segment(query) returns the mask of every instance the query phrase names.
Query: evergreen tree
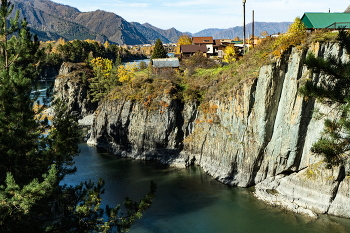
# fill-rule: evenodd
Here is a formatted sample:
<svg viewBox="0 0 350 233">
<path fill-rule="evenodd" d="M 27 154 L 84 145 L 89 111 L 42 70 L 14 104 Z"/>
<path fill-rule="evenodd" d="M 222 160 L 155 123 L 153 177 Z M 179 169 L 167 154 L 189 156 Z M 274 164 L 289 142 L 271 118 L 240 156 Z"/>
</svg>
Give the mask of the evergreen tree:
<svg viewBox="0 0 350 233">
<path fill-rule="evenodd" d="M 304 86 L 300 89 L 301 93 L 309 97 L 313 97 L 327 104 L 337 105 L 339 112 L 339 118 L 334 120 L 326 119 L 325 122 L 325 127 L 323 136 L 315 143 L 311 149 L 313 152 L 324 156 L 324 160 L 330 165 L 338 165 L 343 164 L 350 150 L 350 121 L 349 117 L 350 103 L 350 61 L 343 61 L 337 56 L 330 56 L 326 59 L 322 57 L 317 57 L 313 54 L 309 54 L 305 63 L 315 76 L 313 77 L 318 77 L 319 82 L 315 82 L 312 80 L 307 81 Z M 349 32 L 340 29 L 337 39 L 342 50 L 345 49 L 347 55 L 350 56 L 350 37 Z"/>
<path fill-rule="evenodd" d="M 32 40 L 26 21 L 18 22 L 19 14 L 17 13 L 14 20 L 10 20 L 10 25 L 8 25 L 7 19 L 14 7 L 8 1 L 2 0 L 0 10 L 0 50 L 1 54 L 0 59 L 0 156 L 0 175 L 1 181 L 5 181 L 6 173 L 10 172 L 15 177 L 17 182 L 23 183 L 27 183 L 35 177 L 36 169 L 42 163 L 41 154 L 42 153 L 37 142 L 42 139 L 42 134 L 44 129 L 39 130 L 40 123 L 35 119 L 35 115 L 34 106 L 35 102 L 31 94 L 32 88 L 37 71 L 40 54 L 39 43 L 36 38 Z M 17 32 L 18 36 L 9 37 Z"/>
<path fill-rule="evenodd" d="M 30 35 L 26 20 L 19 21 L 19 13 L 13 18 L 8 19 L 13 10 L 13 6 L 8 0 L 1 0 L 0 13 L 0 152 L 0 232 L 24 232 L 28 233 L 53 232 L 109 232 L 116 228 L 120 232 L 129 228 L 134 221 L 142 216 L 142 212 L 149 207 L 154 197 L 155 185 L 152 183 L 150 192 L 138 203 L 127 200 L 125 204 L 130 213 L 124 217 L 120 213 L 120 207 L 103 209 L 100 207 L 103 190 L 103 180 L 96 183 L 86 182 L 74 187 L 59 184 L 66 174 L 74 172 L 72 168 L 74 155 L 78 153 L 77 145 L 79 137 L 76 119 L 70 115 L 65 105 L 57 99 L 53 105 L 55 115 L 50 126 L 43 111 L 45 107 L 38 104 L 32 88 L 40 68 L 40 61 L 42 55 L 37 38 Z M 105 220 L 103 219 L 104 213 L 109 217 Z"/>
<path fill-rule="evenodd" d="M 161 40 L 159 39 L 157 39 L 157 41 L 155 43 L 154 49 L 152 54 L 151 59 L 163 58 L 167 58 L 167 53 L 165 49 Z"/>
</svg>

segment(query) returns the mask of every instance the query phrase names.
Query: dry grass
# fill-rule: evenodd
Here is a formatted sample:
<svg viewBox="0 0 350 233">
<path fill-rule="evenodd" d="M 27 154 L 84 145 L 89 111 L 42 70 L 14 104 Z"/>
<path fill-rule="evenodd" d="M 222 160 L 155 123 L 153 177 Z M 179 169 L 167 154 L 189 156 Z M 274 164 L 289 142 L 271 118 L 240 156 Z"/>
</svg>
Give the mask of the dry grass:
<svg viewBox="0 0 350 233">
<path fill-rule="evenodd" d="M 260 68 L 264 65 L 269 64 L 276 61 L 276 57 L 282 56 L 285 52 L 289 52 L 293 46 L 306 46 L 311 43 L 319 41 L 334 41 L 335 34 L 328 31 L 318 31 L 317 33 L 309 34 L 304 34 L 293 37 L 288 37 L 278 40 L 271 38 L 267 38 L 261 43 L 241 57 L 237 61 L 225 66 L 221 66 L 211 60 L 200 57 L 196 57 L 192 60 L 183 61 L 181 71 L 167 71 L 154 73 L 150 67 L 141 71 L 136 72 L 134 77 L 128 82 L 118 86 L 107 96 L 110 99 L 124 99 L 135 100 L 143 103 L 145 107 L 151 110 L 164 108 L 164 104 L 160 98 L 165 95 L 171 98 L 180 100 L 184 102 L 191 101 L 201 102 L 203 106 L 213 99 L 223 100 L 227 98 L 241 81 L 245 80 L 258 78 Z"/>
</svg>

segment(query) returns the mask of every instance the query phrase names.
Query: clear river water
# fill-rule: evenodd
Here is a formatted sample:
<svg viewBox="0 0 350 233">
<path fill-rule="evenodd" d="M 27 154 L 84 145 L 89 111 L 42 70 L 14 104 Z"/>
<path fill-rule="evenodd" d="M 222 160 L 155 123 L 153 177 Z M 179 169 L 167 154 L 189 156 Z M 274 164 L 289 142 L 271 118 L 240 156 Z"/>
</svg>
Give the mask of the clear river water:
<svg viewBox="0 0 350 233">
<path fill-rule="evenodd" d="M 350 232 L 350 220 L 324 215 L 316 220 L 268 205 L 252 196 L 253 188 L 239 188 L 229 187 L 218 182 L 204 172 L 197 166 L 184 169 L 169 168 L 156 162 L 135 160 L 124 158 L 120 158 L 98 150 L 94 147 L 81 142 L 80 146 L 81 153 L 75 159 L 77 171 L 74 175 L 70 175 L 65 178 L 64 183 L 74 185 L 87 180 L 97 181 L 102 177 L 105 181 L 105 194 L 103 194 L 103 205 L 114 206 L 124 201 L 126 196 L 137 200 L 148 192 L 150 181 L 156 182 L 158 188 L 156 193 L 156 197 L 150 209 L 145 212 L 143 218 L 131 227 L 130 233 L 290 233 L 331 233 Z M 53 82 L 41 82 L 39 89 L 44 90 Z M 44 98 L 44 92 L 42 91 L 39 98 Z"/>
<path fill-rule="evenodd" d="M 246 189 L 229 187 L 218 182 L 204 172 L 197 166 L 184 169 L 169 168 L 156 162 L 135 160 L 116 157 L 107 153 L 100 152 L 94 147 L 81 143 L 80 147 L 81 153 L 75 159 L 77 170 L 76 174 L 67 176 L 65 180 L 66 184 L 76 184 L 90 179 L 96 182 L 101 176 L 106 182 L 103 198 L 103 204 L 115 205 L 123 202 L 126 196 L 135 200 L 140 198 L 148 192 L 150 180 L 156 182 L 158 188 L 153 205 L 145 213 L 142 219 L 132 226 L 130 233 L 265 233 L 293 233 L 350 232 L 350 220 L 323 215 L 319 219 L 315 220 L 274 207 L 269 206 L 255 198 L 252 194 L 253 188 Z"/>
</svg>

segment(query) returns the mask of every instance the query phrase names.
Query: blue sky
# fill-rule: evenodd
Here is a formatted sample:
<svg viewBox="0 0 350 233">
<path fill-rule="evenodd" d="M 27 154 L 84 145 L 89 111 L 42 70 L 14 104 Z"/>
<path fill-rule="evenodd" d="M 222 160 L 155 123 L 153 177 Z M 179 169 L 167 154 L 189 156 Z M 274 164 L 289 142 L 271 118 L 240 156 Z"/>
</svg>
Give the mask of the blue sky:
<svg viewBox="0 0 350 233">
<path fill-rule="evenodd" d="M 122 17 L 129 22 L 149 23 L 161 29 L 167 29 L 174 27 L 183 32 L 188 32 L 195 33 L 208 28 L 220 28 L 224 29 L 236 26 L 241 26 L 243 22 L 243 5 L 242 0 L 147 0 L 149 1 L 136 0 L 52 0 L 55 2 L 60 3 L 78 8 L 82 12 L 94 11 L 98 9 L 112 12 Z M 255 21 L 264 22 L 292 22 L 297 16 L 301 17 L 304 12 L 328 12 L 330 7 L 331 12 L 343 12 L 350 4 L 350 0 L 338 0 L 334 1 L 324 0 L 246 0 L 246 23 L 252 22 L 252 12 L 254 9 L 255 15 Z"/>
</svg>

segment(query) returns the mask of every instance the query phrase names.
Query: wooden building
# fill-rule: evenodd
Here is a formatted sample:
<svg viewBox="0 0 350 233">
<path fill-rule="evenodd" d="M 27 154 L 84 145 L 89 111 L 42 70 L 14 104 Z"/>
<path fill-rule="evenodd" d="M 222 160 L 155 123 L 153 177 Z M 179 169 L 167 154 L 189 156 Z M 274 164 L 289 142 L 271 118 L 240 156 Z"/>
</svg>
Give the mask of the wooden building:
<svg viewBox="0 0 350 233">
<path fill-rule="evenodd" d="M 180 50 L 182 59 L 183 58 L 188 58 L 192 56 L 194 54 L 198 52 L 202 53 L 203 55 L 203 56 L 207 57 L 207 54 L 208 50 L 206 46 L 206 45 L 202 44 L 204 45 L 181 45 Z"/>
</svg>

